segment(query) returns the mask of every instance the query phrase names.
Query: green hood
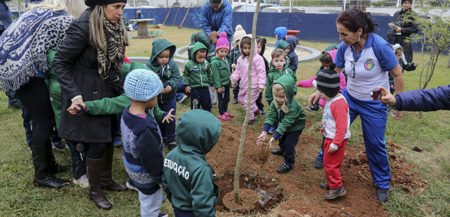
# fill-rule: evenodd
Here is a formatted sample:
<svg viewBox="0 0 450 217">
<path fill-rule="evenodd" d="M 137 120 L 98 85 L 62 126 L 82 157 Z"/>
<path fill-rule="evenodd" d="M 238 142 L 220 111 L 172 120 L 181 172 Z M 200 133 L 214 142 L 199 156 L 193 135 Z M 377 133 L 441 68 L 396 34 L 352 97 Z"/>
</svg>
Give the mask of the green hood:
<svg viewBox="0 0 450 217">
<path fill-rule="evenodd" d="M 200 33 L 193 34 L 191 38 L 191 44 L 194 44 L 196 42 L 200 42 L 204 44 L 209 51 L 210 47 L 211 49 L 212 43 L 208 35 L 204 32 L 198 32 Z"/>
<path fill-rule="evenodd" d="M 283 49 L 283 50 L 287 48 L 287 47 L 291 45 L 286 41 L 284 40 L 279 40 L 278 43 L 277 48 Z"/>
<path fill-rule="evenodd" d="M 202 49 L 206 49 L 207 51 L 207 48 L 204 44 L 200 42 L 196 42 L 191 50 L 189 54 L 190 59 L 194 62 L 196 62 L 195 58 L 195 54 L 198 50 Z"/>
<path fill-rule="evenodd" d="M 291 102 L 293 98 L 294 94 L 295 86 L 295 82 L 294 78 L 290 75 L 288 74 L 286 74 L 275 80 L 274 84 L 278 83 L 282 85 L 284 87 L 287 99 L 288 99 L 288 102 Z"/>
<path fill-rule="evenodd" d="M 183 113 L 180 118 L 176 130 L 178 148 L 183 152 L 188 153 L 195 153 L 199 154 L 204 155 L 210 151 L 215 145 L 219 137 L 221 130 L 221 125 L 219 120 L 209 112 L 202 110 L 196 109 Z"/>
<path fill-rule="evenodd" d="M 155 69 L 152 69 L 157 67 L 159 70 L 160 65 L 157 63 L 156 58 L 160 53 L 167 49 L 170 49 L 170 60 L 172 60 L 176 49 L 176 46 L 170 42 L 165 39 L 160 39 L 158 38 L 154 40 L 152 44 L 152 53 L 150 59 L 147 63 L 147 66 L 151 68 L 151 69 L 155 71 Z"/>
</svg>

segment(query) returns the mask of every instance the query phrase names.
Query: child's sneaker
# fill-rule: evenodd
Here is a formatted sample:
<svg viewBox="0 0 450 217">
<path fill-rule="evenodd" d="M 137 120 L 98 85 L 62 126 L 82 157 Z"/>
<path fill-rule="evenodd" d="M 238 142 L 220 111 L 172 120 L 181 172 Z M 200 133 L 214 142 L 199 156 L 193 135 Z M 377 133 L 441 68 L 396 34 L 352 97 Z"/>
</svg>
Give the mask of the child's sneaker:
<svg viewBox="0 0 450 217">
<path fill-rule="evenodd" d="M 279 166 L 281 167 L 277 169 L 277 173 L 280 173 L 281 174 L 289 172 L 291 169 L 292 171 L 292 167 L 288 166 L 287 164 L 283 163 L 283 165 Z"/>
<path fill-rule="evenodd" d="M 261 111 L 261 115 L 265 115 L 266 113 L 263 109 L 259 110 Z"/>
<path fill-rule="evenodd" d="M 133 185 L 132 185 L 130 181 L 127 181 L 126 183 L 126 187 L 129 189 L 133 190 L 138 191 L 137 187 L 136 187 Z"/>
<path fill-rule="evenodd" d="M 269 129 L 268 133 L 271 134 L 273 134 L 275 132 L 276 128 L 272 126 L 269 128 Z"/>
<path fill-rule="evenodd" d="M 113 145 L 116 147 L 121 147 L 123 145 L 121 136 L 116 136 L 113 140 Z"/>
<path fill-rule="evenodd" d="M 223 121 L 230 121 L 231 119 L 227 116 L 224 114 L 223 115 L 219 115 L 218 118 L 219 119 Z"/>
<path fill-rule="evenodd" d="M 319 106 L 316 104 L 312 105 L 311 107 L 307 107 L 307 111 L 308 110 L 312 112 L 316 112 L 319 111 Z"/>
<path fill-rule="evenodd" d="M 230 118 L 234 118 L 234 115 L 232 113 L 226 112 L 223 114 Z"/>
<path fill-rule="evenodd" d="M 283 150 L 282 152 L 281 148 L 278 148 L 271 150 L 271 153 L 275 155 L 283 155 Z"/>
<path fill-rule="evenodd" d="M 322 169 L 323 167 L 323 158 L 317 157 L 316 158 L 314 162 L 314 168 L 318 169 Z"/>
<path fill-rule="evenodd" d="M 238 102 L 238 101 L 235 97 L 232 102 L 232 104 L 237 104 Z"/>
<path fill-rule="evenodd" d="M 83 188 L 87 188 L 89 187 L 88 176 L 87 178 L 86 174 L 82 176 L 78 179 L 73 179 L 73 183 Z"/>
<path fill-rule="evenodd" d="M 174 149 L 177 145 L 175 141 L 171 141 L 173 142 L 169 142 L 167 146 L 169 150 L 170 151 Z"/>
<path fill-rule="evenodd" d="M 332 189 L 328 192 L 329 193 L 325 195 L 325 199 L 327 200 L 331 200 L 336 199 L 336 198 L 345 196 L 347 192 L 346 191 L 343 186 L 340 187 L 335 189 Z"/>
</svg>

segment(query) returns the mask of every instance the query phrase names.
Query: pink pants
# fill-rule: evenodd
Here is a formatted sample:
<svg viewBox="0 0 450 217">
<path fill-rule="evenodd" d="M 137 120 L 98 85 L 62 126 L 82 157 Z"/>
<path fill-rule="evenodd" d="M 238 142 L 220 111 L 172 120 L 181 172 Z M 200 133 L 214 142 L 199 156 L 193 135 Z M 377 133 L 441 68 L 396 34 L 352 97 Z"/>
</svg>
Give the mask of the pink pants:
<svg viewBox="0 0 450 217">
<path fill-rule="evenodd" d="M 251 100 L 250 111 L 249 120 L 253 120 L 255 117 L 254 113 L 258 110 L 258 108 L 256 104 L 256 101 L 259 95 L 259 88 L 252 88 L 251 93 Z M 239 91 L 238 98 L 239 104 L 240 102 L 243 106 L 244 110 L 246 110 L 247 106 L 247 95 L 248 89 L 241 86 Z"/>
</svg>

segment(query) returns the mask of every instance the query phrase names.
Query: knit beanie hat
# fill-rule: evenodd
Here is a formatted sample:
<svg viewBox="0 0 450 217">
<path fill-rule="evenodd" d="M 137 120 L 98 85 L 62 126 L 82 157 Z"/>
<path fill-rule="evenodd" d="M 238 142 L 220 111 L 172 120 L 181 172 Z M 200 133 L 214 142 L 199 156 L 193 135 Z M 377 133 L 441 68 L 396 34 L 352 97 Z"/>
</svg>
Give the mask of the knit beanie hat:
<svg viewBox="0 0 450 217">
<path fill-rule="evenodd" d="M 95 7 L 95 5 L 105 5 L 121 2 L 127 3 L 127 0 L 85 0 L 85 4 L 90 7 Z"/>
<path fill-rule="evenodd" d="M 245 37 L 246 33 L 246 32 L 240 24 L 239 24 L 235 27 L 235 31 L 233 35 L 233 44 L 237 44 L 236 43 L 237 40 L 241 40 L 244 35 Z"/>
<path fill-rule="evenodd" d="M 336 96 L 340 89 L 340 79 L 339 74 L 335 71 L 331 69 L 324 69 L 319 72 L 315 81 L 313 82 L 317 89 L 322 92 L 327 96 L 331 98 L 335 96 Z"/>
<path fill-rule="evenodd" d="M 216 50 L 224 48 L 228 50 L 229 50 L 230 46 L 229 41 L 228 41 L 226 32 L 221 32 L 220 34 L 220 38 L 218 40 L 216 44 Z"/>
<path fill-rule="evenodd" d="M 153 71 L 144 69 L 135 69 L 128 74 L 125 80 L 124 86 L 125 94 L 131 99 L 135 101 L 140 101 L 144 102 L 149 100 L 161 93 L 163 88 L 163 85 L 158 75 L 156 75 Z"/>
</svg>

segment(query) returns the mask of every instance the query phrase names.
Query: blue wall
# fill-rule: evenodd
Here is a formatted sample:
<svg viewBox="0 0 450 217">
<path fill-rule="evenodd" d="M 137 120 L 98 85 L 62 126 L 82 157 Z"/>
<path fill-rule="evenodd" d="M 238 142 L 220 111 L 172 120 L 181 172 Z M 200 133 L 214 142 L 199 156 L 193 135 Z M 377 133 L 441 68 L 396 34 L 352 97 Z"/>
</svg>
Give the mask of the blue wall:
<svg viewBox="0 0 450 217">
<path fill-rule="evenodd" d="M 289 29 L 298 30 L 302 31 L 297 36 L 300 40 L 324 42 L 329 43 L 339 43 L 338 35 L 335 22 L 338 14 L 315 14 L 293 13 L 259 13 L 258 20 L 257 35 L 274 37 L 273 31 L 277 26 L 285 26 Z M 233 29 L 237 24 L 241 24 L 247 33 L 251 33 L 252 25 L 253 13 L 249 12 L 233 12 Z M 163 22 L 169 12 L 169 8 L 157 8 L 155 9 L 140 9 L 145 18 L 155 18 L 155 24 L 159 24 Z M 376 33 L 385 38 L 389 29 L 387 24 L 393 20 L 393 17 L 387 16 L 372 16 L 377 24 Z M 186 8 L 173 8 L 165 24 L 170 25 L 178 26 L 181 22 L 188 9 Z M 198 7 L 190 10 L 183 27 L 200 29 L 199 20 L 200 14 L 200 8 Z M 124 16 L 129 19 L 135 19 L 137 9 L 125 9 Z M 415 50 L 421 47 L 416 44 L 414 46 Z"/>
</svg>

